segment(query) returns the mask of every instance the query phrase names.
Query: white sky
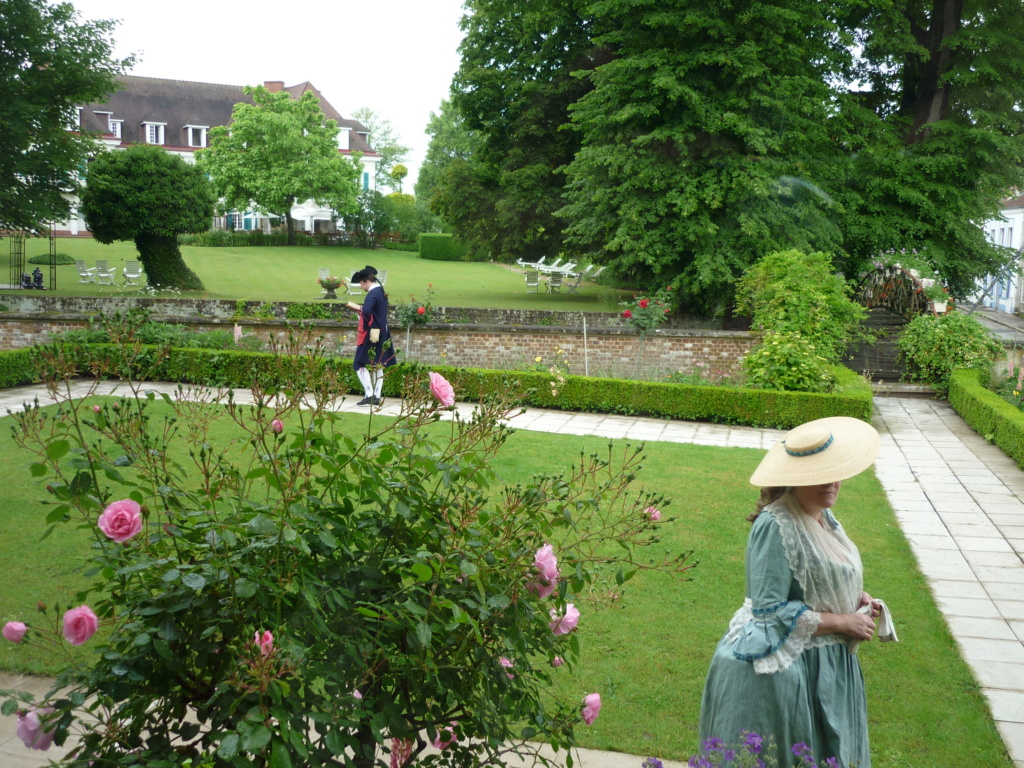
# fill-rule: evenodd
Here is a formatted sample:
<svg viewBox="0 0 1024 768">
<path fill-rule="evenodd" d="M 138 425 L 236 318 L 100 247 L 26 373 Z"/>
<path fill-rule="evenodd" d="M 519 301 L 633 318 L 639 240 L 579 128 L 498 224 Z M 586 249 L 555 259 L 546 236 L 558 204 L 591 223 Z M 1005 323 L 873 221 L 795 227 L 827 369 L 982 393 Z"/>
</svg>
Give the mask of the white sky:
<svg viewBox="0 0 1024 768">
<path fill-rule="evenodd" d="M 290 2 L 215 0 L 186 4 L 148 3 L 141 0 L 70 0 L 84 19 L 121 19 L 113 35 L 119 57 L 135 52 L 138 60 L 130 75 L 251 86 L 281 79 L 288 86 L 310 80 L 346 119 L 359 107 L 368 107 L 390 120 L 401 142 L 412 149 L 406 164 L 410 172 L 402 187 L 410 194 L 430 139 L 424 133 L 431 110 L 437 112 L 460 62 L 457 49 L 463 35 L 458 27 L 463 0 L 298 0 Z"/>
</svg>

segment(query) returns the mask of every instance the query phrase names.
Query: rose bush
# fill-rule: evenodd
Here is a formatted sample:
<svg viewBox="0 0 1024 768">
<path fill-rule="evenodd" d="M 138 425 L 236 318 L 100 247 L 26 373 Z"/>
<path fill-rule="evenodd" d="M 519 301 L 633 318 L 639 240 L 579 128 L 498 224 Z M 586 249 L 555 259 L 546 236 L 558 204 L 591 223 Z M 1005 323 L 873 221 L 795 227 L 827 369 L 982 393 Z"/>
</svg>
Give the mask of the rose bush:
<svg viewBox="0 0 1024 768">
<path fill-rule="evenodd" d="M 576 726 L 596 716 L 600 697 L 578 704 L 583 691 L 552 694 L 558 663 L 581 664 L 580 613 L 610 602 L 635 573 L 649 568 L 680 576 L 689 567 L 683 555 L 651 555 L 659 530 L 643 511 L 665 500 L 631 486 L 641 461 L 640 451 L 586 457 L 527 484 L 498 488 L 490 463 L 509 433 L 504 425 L 516 407 L 513 387 L 478 407 L 470 421 L 456 415 L 442 433 L 431 427 L 443 414 L 422 370 L 409 373 L 401 415 L 394 420 L 367 419 L 358 432 L 331 407 L 347 388 L 346 374 L 321 359 L 309 338 L 295 338 L 276 372 L 287 384 L 276 388 L 254 380 L 252 405 L 239 405 L 225 392 L 198 390 L 188 399 L 160 396 L 174 418 L 152 416 L 157 397 L 140 386 L 156 356 L 134 343 L 130 327 L 120 334 L 119 374 L 133 393 L 96 412 L 59 385 L 73 371 L 61 347 L 42 349 L 38 364 L 61 401 L 59 409 L 30 408 L 14 417 L 18 443 L 36 455 L 29 471 L 50 486 L 48 524 L 79 523 L 94 534 L 90 603 L 66 612 L 63 630 L 69 642 L 85 641 L 104 622 L 102 645 L 90 666 L 71 665 L 58 676 L 52 694 L 35 704 L 28 694 L 3 702 L 3 713 L 20 712 L 30 730 L 32 706 L 53 708 L 42 727 L 60 745 L 73 729 L 82 736 L 66 760 L 68 765 L 243 768 L 266 766 L 424 764 L 466 767 L 498 762 L 506 749 L 571 748 Z M 136 502 L 144 531 L 125 546 L 104 533 L 95 520 L 118 499 Z M 226 419 L 246 436 L 220 445 L 210 426 Z M 193 462 L 188 468 L 174 463 L 168 445 L 187 442 Z M 540 579 L 558 587 L 542 598 L 529 588 Z M 434 740 L 446 745 L 440 755 L 422 755 Z M 273 420 L 289 426 L 276 434 Z"/>
</svg>

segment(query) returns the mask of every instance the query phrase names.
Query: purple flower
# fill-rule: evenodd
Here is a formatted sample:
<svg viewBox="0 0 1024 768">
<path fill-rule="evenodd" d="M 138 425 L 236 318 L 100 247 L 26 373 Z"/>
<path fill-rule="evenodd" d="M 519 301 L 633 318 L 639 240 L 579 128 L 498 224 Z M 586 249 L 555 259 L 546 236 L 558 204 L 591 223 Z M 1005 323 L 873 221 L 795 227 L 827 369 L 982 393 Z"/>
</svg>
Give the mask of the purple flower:
<svg viewBox="0 0 1024 768">
<path fill-rule="evenodd" d="M 703 747 L 704 751 L 709 752 L 721 751 L 724 747 L 723 741 L 720 738 L 714 737 L 707 740 L 703 743 Z"/>
<path fill-rule="evenodd" d="M 802 742 L 798 742 L 792 746 L 792 754 L 797 757 L 802 757 L 810 755 L 811 751 L 810 747 L 806 744 Z"/>
<path fill-rule="evenodd" d="M 838 760 L 836 757 L 830 757 L 825 760 L 823 764 L 823 768 L 840 768 Z"/>
<path fill-rule="evenodd" d="M 642 762 L 641 768 L 665 768 L 661 760 L 660 759 L 653 757 L 649 757 Z"/>
<path fill-rule="evenodd" d="M 733 761 L 736 757 L 736 753 L 734 749 L 727 749 L 722 753 L 723 761 Z"/>
<path fill-rule="evenodd" d="M 755 732 L 740 732 L 744 740 L 744 744 L 750 754 L 759 754 L 763 744 L 763 738 Z"/>
<path fill-rule="evenodd" d="M 702 755 L 694 755 L 689 759 L 688 764 L 689 768 L 714 768 L 714 766 L 707 758 Z"/>
</svg>

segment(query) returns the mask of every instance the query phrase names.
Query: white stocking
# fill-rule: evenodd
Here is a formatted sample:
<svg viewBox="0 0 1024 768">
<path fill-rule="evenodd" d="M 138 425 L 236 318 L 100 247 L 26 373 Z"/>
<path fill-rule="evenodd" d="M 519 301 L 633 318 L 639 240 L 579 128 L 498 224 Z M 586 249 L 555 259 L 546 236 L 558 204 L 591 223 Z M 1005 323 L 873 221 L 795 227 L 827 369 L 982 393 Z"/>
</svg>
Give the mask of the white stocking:
<svg viewBox="0 0 1024 768">
<path fill-rule="evenodd" d="M 370 372 L 364 367 L 356 370 L 356 374 L 364 389 L 365 397 L 373 397 L 373 385 Z"/>
<path fill-rule="evenodd" d="M 374 384 L 373 387 L 373 393 L 374 397 L 379 398 L 381 397 L 384 374 L 383 368 L 375 369 L 372 374 Z"/>
</svg>

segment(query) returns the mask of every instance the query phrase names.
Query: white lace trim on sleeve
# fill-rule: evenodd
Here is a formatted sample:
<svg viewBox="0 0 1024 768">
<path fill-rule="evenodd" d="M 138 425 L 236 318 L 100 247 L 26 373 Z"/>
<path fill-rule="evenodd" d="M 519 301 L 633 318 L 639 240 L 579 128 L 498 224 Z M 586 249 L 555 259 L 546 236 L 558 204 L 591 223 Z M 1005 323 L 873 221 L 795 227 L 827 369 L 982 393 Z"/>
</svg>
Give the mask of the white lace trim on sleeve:
<svg viewBox="0 0 1024 768">
<path fill-rule="evenodd" d="M 753 660 L 755 674 L 771 674 L 783 671 L 789 668 L 805 649 L 813 645 L 812 638 L 821 621 L 821 617 L 819 613 L 809 609 L 800 614 L 792 630 L 779 647 L 769 654 Z"/>
</svg>

